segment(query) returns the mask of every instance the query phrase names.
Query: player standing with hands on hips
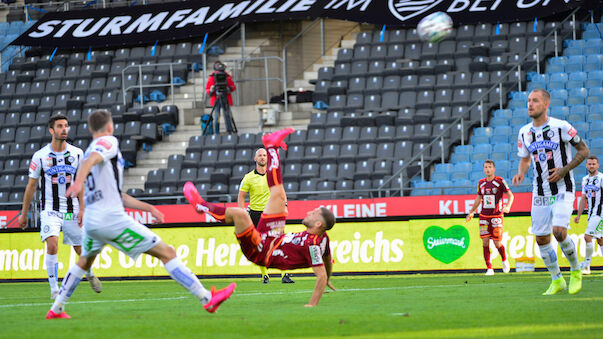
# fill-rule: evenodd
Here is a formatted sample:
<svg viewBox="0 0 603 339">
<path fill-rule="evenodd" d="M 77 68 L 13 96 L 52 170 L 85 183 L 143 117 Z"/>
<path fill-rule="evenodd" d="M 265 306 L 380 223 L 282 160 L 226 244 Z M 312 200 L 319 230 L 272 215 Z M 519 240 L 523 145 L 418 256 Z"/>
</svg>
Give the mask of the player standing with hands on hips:
<svg viewBox="0 0 603 339">
<path fill-rule="evenodd" d="M 472 207 L 466 218 L 467 222 L 471 221 L 476 210 L 481 206 L 481 210 L 479 217 L 480 236 L 483 241 L 483 252 L 484 258 L 487 268 L 486 275 L 494 275 L 490 257 L 490 240 L 491 238 L 500 255 L 502 260 L 502 269 L 504 273 L 509 273 L 510 267 L 505 248 L 501 243 L 503 232 L 503 214 L 509 212 L 514 200 L 514 196 L 504 179 L 495 175 L 495 163 L 491 160 L 485 160 L 483 166 L 483 170 L 486 177 L 478 181 L 477 194 Z M 506 205 L 502 207 L 503 201 L 502 197 L 503 193 L 507 195 L 508 201 Z"/>
<path fill-rule="evenodd" d="M 582 286 L 582 276 L 578 261 L 577 248 L 567 233 L 572 213 L 575 196 L 575 185 L 572 170 L 585 160 L 590 151 L 573 126 L 566 121 L 547 116 L 547 112 L 550 102 L 550 94 L 544 89 L 535 89 L 528 95 L 528 114 L 533 121 L 520 129 L 518 137 L 518 155 L 521 159 L 519 165 L 517 174 L 511 179 L 514 185 L 521 183 L 530 167 L 530 161 L 534 166 L 534 175 L 531 214 L 532 224 L 532 232 L 535 236 L 544 263 L 551 275 L 552 282 L 543 295 L 552 295 L 566 289 L 567 285 L 561 273 L 555 248 L 550 244 L 552 231 L 571 267 L 569 293 L 574 294 L 580 291 Z M 577 153 L 573 157 L 570 145 L 577 149 Z"/>
<path fill-rule="evenodd" d="M 51 299 L 55 299 L 59 292 L 58 277 L 58 240 L 61 229 L 63 233 L 63 243 L 72 246 L 77 254 L 81 255 L 82 235 L 82 220 L 84 212 L 83 193 L 73 197 L 66 197 L 65 192 L 75 180 L 77 170 L 83 158 L 82 150 L 66 142 L 69 126 L 67 116 L 56 114 L 50 117 L 48 127 L 52 138 L 51 143 L 43 147 L 33 155 L 29 168 L 29 180 L 25 191 L 22 209 L 18 221 L 21 228 L 25 230 L 28 220 L 28 211 L 40 179 L 41 194 L 40 233 L 42 242 L 46 243 L 45 263 L 47 271 L 51 294 Z M 93 290 L 99 294 L 102 290 L 102 284 L 89 268 L 85 274 Z"/>
<path fill-rule="evenodd" d="M 603 187 L 603 174 L 598 171 L 599 167 L 598 159 L 595 155 L 591 155 L 587 159 L 586 166 L 588 173 L 582 180 L 582 195 L 574 222 L 578 223 L 588 201 L 588 224 L 584 236 L 586 250 L 584 262 L 581 264 L 582 274 L 590 275 L 590 266 L 592 257 L 594 250 L 594 245 L 591 240 L 595 238 L 600 247 L 603 256 L 603 219 L 602 221 L 603 205 L 602 193 Z"/>
<path fill-rule="evenodd" d="M 119 142 L 113 135 L 114 127 L 110 113 L 105 110 L 96 110 L 88 117 L 88 126 L 93 138 L 92 142 L 84 154 L 84 160 L 78 171 L 76 179 L 65 194 L 68 198 L 76 196 L 85 188 L 86 212 L 84 218 L 84 246 L 82 254 L 76 264 L 71 267 L 62 283 L 60 291 L 53 305 L 46 315 L 46 319 L 63 318 L 71 318 L 64 310 L 65 305 L 77 287 L 85 271 L 90 268 L 95 258 L 108 243 L 134 260 L 142 254 L 146 253 L 161 260 L 170 276 L 197 298 L 208 312 L 213 313 L 218 309 L 221 303 L 230 297 L 236 286 L 234 282 L 224 289 L 216 291 L 213 287 L 210 292 L 205 289 L 198 279 L 177 257 L 174 248 L 166 244 L 150 229 L 136 221 L 126 213 L 124 207 L 149 212 L 161 224 L 164 219 L 163 214 L 152 205 L 138 200 L 122 192 L 124 161 L 118 147 Z"/>
</svg>

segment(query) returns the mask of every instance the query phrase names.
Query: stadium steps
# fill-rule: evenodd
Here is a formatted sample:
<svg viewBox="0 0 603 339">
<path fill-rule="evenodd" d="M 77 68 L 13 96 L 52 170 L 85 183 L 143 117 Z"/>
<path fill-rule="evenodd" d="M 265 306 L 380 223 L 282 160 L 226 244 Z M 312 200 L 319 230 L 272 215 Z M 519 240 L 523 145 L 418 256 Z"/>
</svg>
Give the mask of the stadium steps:
<svg viewBox="0 0 603 339">
<path fill-rule="evenodd" d="M 153 149 L 149 152 L 139 151 L 137 155 L 137 166 L 127 169 L 124 175 L 124 181 L 123 190 L 126 191 L 131 188 L 137 188 L 144 189 L 144 184 L 149 171 L 161 168 L 166 168 L 168 157 L 173 154 L 184 154 L 190 138 L 201 134 L 200 127 L 197 125 L 193 126 L 179 126 L 177 130 L 172 134 L 166 137 L 160 142 L 153 145 Z"/>
<path fill-rule="evenodd" d="M 309 83 L 310 80 L 314 80 L 318 78 L 318 70 L 323 67 L 333 67 L 337 58 L 337 54 L 340 49 L 345 48 L 353 48 L 356 43 L 355 37 L 353 37 L 358 31 L 353 31 L 355 32 L 350 33 L 350 36 L 343 40 L 341 40 L 340 47 L 335 47 L 331 49 L 330 53 L 321 58 L 320 62 L 318 62 L 312 65 L 311 71 L 305 71 L 304 74 L 303 79 L 296 79 L 294 82 L 294 90 L 302 89 L 307 90 L 314 90 L 315 86 Z"/>
</svg>

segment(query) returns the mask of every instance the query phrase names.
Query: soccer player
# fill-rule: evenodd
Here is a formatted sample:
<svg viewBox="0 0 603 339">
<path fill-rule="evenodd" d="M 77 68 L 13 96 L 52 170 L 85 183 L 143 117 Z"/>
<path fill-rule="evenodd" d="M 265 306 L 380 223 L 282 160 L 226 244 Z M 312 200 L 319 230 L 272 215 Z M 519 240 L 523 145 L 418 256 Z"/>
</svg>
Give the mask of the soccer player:
<svg viewBox="0 0 603 339">
<path fill-rule="evenodd" d="M 267 152 L 263 147 L 256 151 L 254 158 L 256 168 L 245 175 L 241 182 L 238 198 L 238 207 L 245 209 L 245 198 L 248 192 L 250 201 L 247 210 L 255 227 L 257 228 L 261 215 L 270 196 L 270 191 L 266 178 Z M 262 274 L 263 284 L 269 284 L 269 278 L 266 267 L 259 266 Z M 289 274 L 282 271 L 282 283 L 294 283 Z"/>
<path fill-rule="evenodd" d="M 174 248 L 163 242 L 155 233 L 126 214 L 124 207 L 150 212 L 160 224 L 164 219 L 163 214 L 153 206 L 121 192 L 124 162 L 118 147 L 118 140 L 113 136 L 114 126 L 109 112 L 105 110 L 97 110 L 88 117 L 88 126 L 93 138 L 92 142 L 84 154 L 84 160 L 77 173 L 77 177 L 66 193 L 67 198 L 77 196 L 85 185 L 86 212 L 84 216 L 84 246 L 82 254 L 76 264 L 71 267 L 62 283 L 60 291 L 53 305 L 46 315 L 46 319 L 61 318 L 71 318 L 64 310 L 65 305 L 77 287 L 84 272 L 89 269 L 95 258 L 102 250 L 108 243 L 134 260 L 143 253 L 147 253 L 161 260 L 170 276 L 201 301 L 207 311 L 213 313 L 218 309 L 222 302 L 229 298 L 236 286 L 234 282 L 224 289 L 216 291 L 212 286 L 211 292 L 205 289 L 197 278 L 180 260 L 176 255 Z"/>
<path fill-rule="evenodd" d="M 502 269 L 504 273 L 509 273 L 510 267 L 505 248 L 501 243 L 503 232 L 503 214 L 509 212 L 514 200 L 514 196 L 504 179 L 495 175 L 495 166 L 494 161 L 487 159 L 483 165 L 483 170 L 486 177 L 479 180 L 477 188 L 477 195 L 474 201 L 473 206 L 466 217 L 467 222 L 471 221 L 476 210 L 481 206 L 481 211 L 479 215 L 480 236 L 483 242 L 483 254 L 487 269 L 485 276 L 494 275 L 490 257 L 490 238 L 493 242 L 501 256 L 502 262 Z M 502 200 L 503 193 L 507 195 L 508 201 L 506 205 L 502 207 L 503 201 Z"/>
<path fill-rule="evenodd" d="M 33 156 L 29 168 L 29 180 L 25 191 L 21 213 L 18 219 L 18 223 L 23 230 L 27 227 L 28 219 L 28 211 L 39 182 L 41 187 L 41 208 L 40 217 L 41 225 L 40 229 L 41 241 L 46 243 L 46 249 L 45 262 L 50 288 L 51 299 L 55 299 L 59 292 L 58 277 L 58 244 L 59 232 L 63 231 L 63 243 L 72 246 L 77 254 L 81 255 L 82 233 L 81 227 L 84 211 L 83 194 L 78 195 L 76 199 L 65 197 L 65 192 L 70 186 L 74 180 L 83 155 L 82 150 L 66 142 L 69 126 L 67 116 L 56 114 L 50 117 L 48 125 L 51 136 L 51 143 L 38 150 Z M 93 290 L 99 294 L 102 290 L 102 283 L 89 269 L 85 274 Z"/>
<path fill-rule="evenodd" d="M 532 232 L 535 236 L 544 263 L 551 275 L 552 281 L 544 295 L 552 295 L 566 289 L 567 285 L 561 273 L 555 249 L 550 243 L 551 239 L 550 234 L 553 233 L 571 267 L 569 287 L 569 293 L 574 294 L 580 291 L 582 284 L 582 278 L 575 245 L 567 234 L 575 197 L 575 185 L 572 170 L 580 164 L 589 154 L 589 150 L 577 131 L 566 121 L 547 116 L 547 112 L 550 102 L 550 94 L 544 89 L 535 89 L 528 96 L 528 114 L 533 121 L 520 129 L 518 137 L 518 155 L 521 159 L 518 167 L 518 171 L 511 181 L 516 185 L 522 182 L 532 162 L 534 166 L 533 192 L 531 212 L 532 226 Z M 577 149 L 577 153 L 573 157 L 570 145 Z"/>
<path fill-rule="evenodd" d="M 281 166 L 278 151 L 279 146 L 286 150 L 286 144 L 281 141 L 289 134 L 293 132 L 293 128 L 287 128 L 264 136 L 262 140 L 267 151 L 267 160 L 268 166 L 266 175 L 270 191 L 270 196 L 256 230 L 248 213 L 240 207 L 227 208 L 221 205 L 210 203 L 202 199 L 193 183 L 187 182 L 184 187 L 184 195 L 198 213 L 208 213 L 218 220 L 227 223 L 234 223 L 236 237 L 240 243 L 241 249 L 246 258 L 257 265 L 284 270 L 312 267 L 313 271 L 317 278 L 313 293 L 306 307 L 312 307 L 318 304 L 326 286 L 335 290 L 330 281 L 332 270 L 332 264 L 329 243 L 329 238 L 326 232 L 332 228 L 335 223 L 335 218 L 332 212 L 326 208 L 320 207 L 308 212 L 302 223 L 306 228 L 304 232 L 283 234 L 280 230 L 284 227 L 287 214 L 286 195 L 282 182 Z"/>
<path fill-rule="evenodd" d="M 598 171 L 599 167 L 598 157 L 594 155 L 590 155 L 587 159 L 586 164 L 588 175 L 584 176 L 582 180 L 582 196 L 574 222 L 578 223 L 588 201 L 588 224 L 584 234 L 584 238 L 586 245 L 585 261 L 581 264 L 582 274 L 590 275 L 590 266 L 592 257 L 594 250 L 594 245 L 592 242 L 593 237 L 595 238 L 600 247 L 603 256 L 603 222 L 602 218 L 603 200 L 601 194 L 603 187 L 603 174 Z"/>
</svg>

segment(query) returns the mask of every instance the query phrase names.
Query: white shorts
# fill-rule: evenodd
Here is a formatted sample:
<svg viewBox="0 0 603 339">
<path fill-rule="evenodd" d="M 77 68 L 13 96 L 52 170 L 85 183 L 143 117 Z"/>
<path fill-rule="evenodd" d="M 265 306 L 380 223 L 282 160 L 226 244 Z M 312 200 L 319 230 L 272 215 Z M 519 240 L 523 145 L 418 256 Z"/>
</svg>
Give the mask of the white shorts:
<svg viewBox="0 0 603 339">
<path fill-rule="evenodd" d="M 96 255 L 100 253 L 105 245 L 109 244 L 135 260 L 141 254 L 146 252 L 155 246 L 161 241 L 160 237 L 145 226 L 137 222 L 123 211 L 109 211 L 101 215 L 94 215 L 94 213 L 84 213 L 84 239 L 82 249 L 82 256 L 88 257 Z"/>
<path fill-rule="evenodd" d="M 544 236 L 552 234 L 552 227 L 557 226 L 570 229 L 569 225 L 573 209 L 573 205 L 575 197 L 572 192 L 558 194 L 557 196 L 539 196 L 533 195 L 532 200 L 531 216 L 532 222 L 532 233 L 537 236 Z"/>
<path fill-rule="evenodd" d="M 598 239 L 603 237 L 603 219 L 599 216 L 594 215 L 589 218 L 588 225 L 586 229 L 585 234 L 586 234 Z"/>
<path fill-rule="evenodd" d="M 61 229 L 63 232 L 63 243 L 72 246 L 81 246 L 82 242 L 82 236 L 83 232 L 77 221 L 77 213 L 62 213 L 54 211 L 42 211 L 40 214 L 41 224 L 40 231 L 41 241 L 44 242 L 49 236 L 59 236 Z"/>
</svg>

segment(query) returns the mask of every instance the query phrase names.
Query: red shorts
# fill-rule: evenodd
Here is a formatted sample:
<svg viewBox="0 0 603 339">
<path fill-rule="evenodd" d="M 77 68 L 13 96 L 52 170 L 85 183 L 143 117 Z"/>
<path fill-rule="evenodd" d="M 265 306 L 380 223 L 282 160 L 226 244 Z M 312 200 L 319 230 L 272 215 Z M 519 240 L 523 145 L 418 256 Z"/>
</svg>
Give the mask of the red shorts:
<svg viewBox="0 0 603 339">
<path fill-rule="evenodd" d="M 273 243 L 275 239 L 279 238 L 283 233 L 284 226 L 286 221 L 286 214 L 282 214 L 268 215 L 262 214 L 257 226 L 257 228 L 252 225 L 242 233 L 236 235 L 243 253 L 248 260 L 258 265 L 262 266 L 266 266 L 266 258 L 270 256 Z"/>
<path fill-rule="evenodd" d="M 503 232 L 503 220 L 502 216 L 494 216 L 490 217 L 486 216 L 481 216 L 479 216 L 480 236 L 482 238 L 490 238 L 496 241 L 501 241 Z"/>
</svg>

